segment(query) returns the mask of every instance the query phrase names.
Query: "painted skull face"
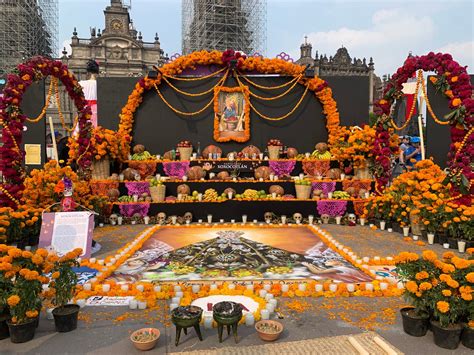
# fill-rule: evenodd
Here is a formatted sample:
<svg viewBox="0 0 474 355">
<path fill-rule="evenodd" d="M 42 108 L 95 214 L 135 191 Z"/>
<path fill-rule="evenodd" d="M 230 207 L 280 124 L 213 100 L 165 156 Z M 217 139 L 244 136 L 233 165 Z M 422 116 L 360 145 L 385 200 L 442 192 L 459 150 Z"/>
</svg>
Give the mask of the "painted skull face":
<svg viewBox="0 0 474 355">
<path fill-rule="evenodd" d="M 183 217 L 186 224 L 187 223 L 191 223 L 193 219 L 193 214 L 190 212 L 186 212 Z"/>
<path fill-rule="evenodd" d="M 330 216 L 326 214 L 322 214 L 324 215 L 321 215 L 321 219 L 323 223 L 324 224 L 328 224 L 329 222 Z"/>
<path fill-rule="evenodd" d="M 296 224 L 301 224 L 303 219 L 303 217 L 301 213 L 294 213 L 293 216 L 293 218 Z"/>
<path fill-rule="evenodd" d="M 165 224 L 166 220 L 166 214 L 163 212 L 159 212 L 157 215 L 157 223 L 161 225 Z"/>
<path fill-rule="evenodd" d="M 355 223 L 356 221 L 356 215 L 354 214 L 349 214 L 348 217 L 348 221 L 353 222 Z"/>
<path fill-rule="evenodd" d="M 111 225 L 116 225 L 118 220 L 118 215 L 116 214 L 111 214 L 109 217 L 109 221 Z"/>
<path fill-rule="evenodd" d="M 264 214 L 264 218 L 265 222 L 269 224 L 270 223 L 271 223 L 273 215 L 273 213 L 271 212 L 267 212 Z"/>
</svg>

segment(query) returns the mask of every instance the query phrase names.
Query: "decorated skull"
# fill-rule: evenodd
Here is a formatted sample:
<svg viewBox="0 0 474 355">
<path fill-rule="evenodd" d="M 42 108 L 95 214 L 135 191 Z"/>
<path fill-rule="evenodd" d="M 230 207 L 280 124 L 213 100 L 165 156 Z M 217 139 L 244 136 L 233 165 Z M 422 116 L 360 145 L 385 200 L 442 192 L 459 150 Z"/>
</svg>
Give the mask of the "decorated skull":
<svg viewBox="0 0 474 355">
<path fill-rule="evenodd" d="M 187 224 L 193 223 L 192 222 L 193 218 L 193 214 L 190 212 L 186 212 L 183 217 L 184 218 L 184 222 Z"/>
<path fill-rule="evenodd" d="M 163 212 L 159 212 L 156 217 L 157 223 L 157 224 L 164 225 L 166 222 L 166 214 Z"/>
<path fill-rule="evenodd" d="M 111 225 L 116 225 L 118 220 L 118 215 L 116 214 L 111 214 L 109 217 L 109 221 Z"/>
<path fill-rule="evenodd" d="M 323 223 L 324 224 L 328 224 L 330 219 L 330 216 L 327 214 L 323 214 L 321 215 L 321 219 Z"/>
<path fill-rule="evenodd" d="M 272 221 L 273 217 L 273 213 L 271 212 L 265 212 L 264 217 L 265 222 L 268 224 L 270 224 Z"/>
<path fill-rule="evenodd" d="M 303 219 L 303 217 L 301 213 L 294 213 L 293 216 L 293 218 L 296 224 L 301 224 Z"/>
<path fill-rule="evenodd" d="M 353 222 L 355 225 L 356 221 L 356 215 L 351 213 L 351 214 L 348 215 L 348 219 L 349 223 Z"/>
</svg>

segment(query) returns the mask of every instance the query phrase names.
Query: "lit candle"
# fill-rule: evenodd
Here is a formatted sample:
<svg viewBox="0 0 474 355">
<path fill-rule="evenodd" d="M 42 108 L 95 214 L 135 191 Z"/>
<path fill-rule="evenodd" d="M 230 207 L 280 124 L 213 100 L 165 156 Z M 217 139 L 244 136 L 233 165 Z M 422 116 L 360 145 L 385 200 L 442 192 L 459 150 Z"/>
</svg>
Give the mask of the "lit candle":
<svg viewBox="0 0 474 355">
<path fill-rule="evenodd" d="M 220 223 L 224 223 L 224 219 L 220 219 Z"/>
<path fill-rule="evenodd" d="M 255 218 L 253 221 L 254 224 L 257 224 L 258 222 L 257 218 L 256 220 Z"/>
<path fill-rule="evenodd" d="M 264 320 L 268 320 L 270 316 L 270 312 L 266 309 L 262 309 L 261 312 L 261 319 Z"/>
</svg>

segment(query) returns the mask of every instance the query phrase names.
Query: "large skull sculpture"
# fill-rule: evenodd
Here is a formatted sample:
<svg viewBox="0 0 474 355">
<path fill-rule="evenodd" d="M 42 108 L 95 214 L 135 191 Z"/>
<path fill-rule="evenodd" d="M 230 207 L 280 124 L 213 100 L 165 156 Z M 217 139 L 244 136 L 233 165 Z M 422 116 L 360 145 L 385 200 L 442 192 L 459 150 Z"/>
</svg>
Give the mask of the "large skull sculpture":
<svg viewBox="0 0 474 355">
<path fill-rule="evenodd" d="M 118 220 L 118 215 L 116 214 L 111 214 L 109 217 L 109 221 L 111 225 L 116 225 Z"/>
<path fill-rule="evenodd" d="M 265 212 L 264 217 L 265 222 L 269 224 L 272 222 L 273 217 L 273 213 L 271 212 Z"/>
<path fill-rule="evenodd" d="M 326 214 L 322 214 L 321 217 L 323 224 L 328 224 L 330 219 L 330 216 Z"/>
<path fill-rule="evenodd" d="M 183 217 L 184 218 L 184 222 L 187 224 L 193 223 L 192 222 L 193 218 L 193 214 L 190 212 L 186 212 Z"/>
<path fill-rule="evenodd" d="M 296 224 L 301 224 L 303 219 L 303 217 L 301 213 L 294 213 L 293 216 L 293 218 Z"/>
<path fill-rule="evenodd" d="M 157 223 L 157 224 L 164 225 L 166 222 L 166 214 L 163 212 L 159 212 L 156 217 Z"/>
</svg>

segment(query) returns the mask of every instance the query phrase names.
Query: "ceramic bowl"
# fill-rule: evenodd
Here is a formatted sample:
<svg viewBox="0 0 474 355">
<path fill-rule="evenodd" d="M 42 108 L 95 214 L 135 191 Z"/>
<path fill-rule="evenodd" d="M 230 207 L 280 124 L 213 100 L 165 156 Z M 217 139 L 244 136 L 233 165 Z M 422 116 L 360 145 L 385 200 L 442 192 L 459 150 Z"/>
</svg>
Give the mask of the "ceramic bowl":
<svg viewBox="0 0 474 355">
<path fill-rule="evenodd" d="M 160 331 L 155 328 L 142 328 L 132 333 L 130 337 L 131 341 L 138 350 L 145 351 L 153 349 L 158 341 L 160 336 Z"/>
<path fill-rule="evenodd" d="M 255 324 L 255 328 L 260 338 L 265 341 L 273 341 L 279 338 L 279 337 L 283 330 L 283 325 L 279 322 L 272 320 L 261 320 Z M 274 329 L 271 332 L 270 329 Z"/>
</svg>

